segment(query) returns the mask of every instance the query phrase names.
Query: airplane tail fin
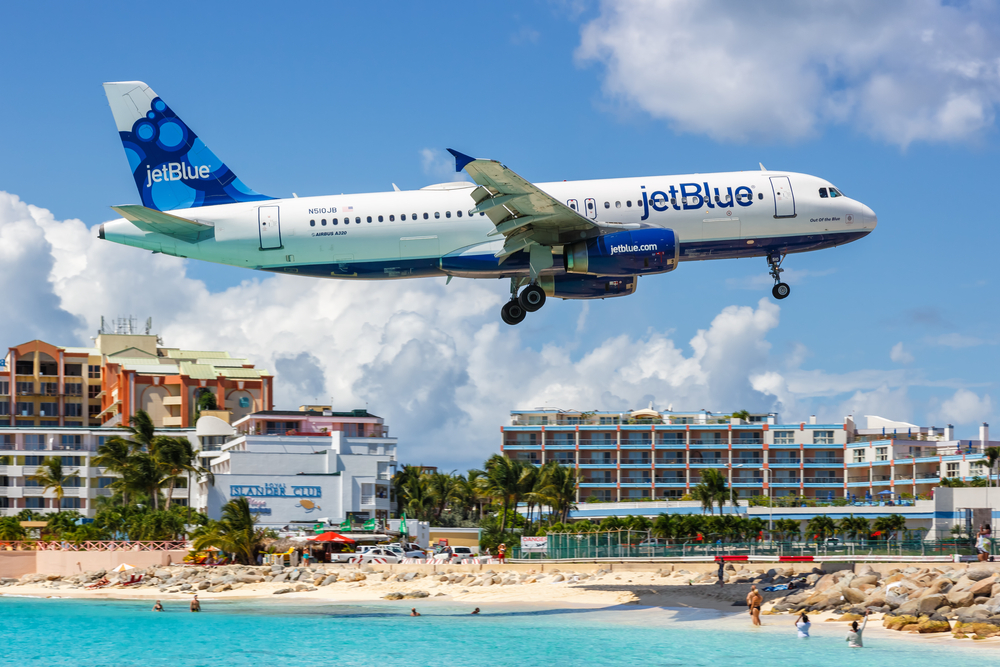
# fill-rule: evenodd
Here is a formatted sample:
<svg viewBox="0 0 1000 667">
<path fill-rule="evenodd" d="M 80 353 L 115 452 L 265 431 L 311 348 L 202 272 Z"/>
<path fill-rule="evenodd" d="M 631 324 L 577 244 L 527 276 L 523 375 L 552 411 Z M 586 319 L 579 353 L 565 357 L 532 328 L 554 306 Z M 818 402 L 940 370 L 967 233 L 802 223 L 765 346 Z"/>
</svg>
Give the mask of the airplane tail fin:
<svg viewBox="0 0 1000 667">
<path fill-rule="evenodd" d="M 247 187 L 144 82 L 105 82 L 104 87 L 143 205 L 148 208 L 162 211 L 240 202 L 259 201 L 273 199 Z"/>
</svg>

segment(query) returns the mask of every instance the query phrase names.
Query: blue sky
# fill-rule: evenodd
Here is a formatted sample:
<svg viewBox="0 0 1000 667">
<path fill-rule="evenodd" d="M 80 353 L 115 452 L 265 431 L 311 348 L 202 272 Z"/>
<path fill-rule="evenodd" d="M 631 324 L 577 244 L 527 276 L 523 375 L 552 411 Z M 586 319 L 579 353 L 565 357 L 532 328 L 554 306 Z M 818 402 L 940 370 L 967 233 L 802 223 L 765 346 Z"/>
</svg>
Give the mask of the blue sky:
<svg viewBox="0 0 1000 667">
<path fill-rule="evenodd" d="M 86 340 L 102 315 L 152 315 L 170 345 L 230 345 L 273 370 L 296 373 L 279 384 L 286 407 L 317 399 L 355 407 L 365 400 L 426 463 L 472 465 L 494 449 L 505 410 L 543 405 L 589 409 L 636 407 L 779 410 L 787 420 L 869 413 L 940 426 L 953 420 L 961 437 L 974 437 L 979 421 L 996 419 L 998 358 L 996 176 L 1000 46 L 997 11 L 987 3 L 862 3 L 731 3 L 656 2 L 525 2 L 501 9 L 475 3 L 295 4 L 293 10 L 270 3 L 75 6 L 69 3 L 20 3 L 5 9 L 9 32 L 1 44 L 0 163 L 0 238 L 8 254 L 0 285 L 25 293 L 25 267 L 49 273 L 49 284 L 16 298 L 0 328 L 0 348 L 33 338 Z M 276 278 L 117 247 L 100 248 L 83 229 L 114 218 L 107 206 L 138 201 L 100 83 L 134 78 L 150 84 L 245 182 L 262 193 L 279 196 L 416 188 L 451 178 L 445 147 L 500 160 L 531 181 L 757 169 L 757 165 L 821 175 L 877 211 L 880 226 L 869 238 L 841 248 L 787 258 L 793 296 L 777 305 L 770 299 L 764 259 L 683 264 L 675 273 L 643 279 L 635 296 L 592 303 L 552 301 L 515 330 L 494 326 L 506 284 L 311 285 L 299 278 Z M 271 298 L 289 307 L 251 327 Z M 700 335 L 707 353 L 690 345 Z"/>
</svg>

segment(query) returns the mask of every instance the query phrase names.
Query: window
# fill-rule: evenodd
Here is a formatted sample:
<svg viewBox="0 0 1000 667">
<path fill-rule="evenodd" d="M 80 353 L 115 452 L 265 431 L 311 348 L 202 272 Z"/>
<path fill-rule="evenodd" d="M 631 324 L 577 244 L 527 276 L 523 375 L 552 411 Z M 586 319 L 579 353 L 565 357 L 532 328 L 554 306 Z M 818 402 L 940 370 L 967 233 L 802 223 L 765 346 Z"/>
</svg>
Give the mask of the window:
<svg viewBox="0 0 1000 667">
<path fill-rule="evenodd" d="M 41 395 L 54 396 L 58 395 L 58 383 L 50 382 L 41 382 L 40 385 L 40 391 Z"/>
<path fill-rule="evenodd" d="M 836 188 L 830 187 L 829 189 L 829 193 L 831 198 L 843 196 L 841 192 L 839 192 Z"/>
<path fill-rule="evenodd" d="M 98 365 L 88 365 L 88 377 L 91 379 L 100 379 L 101 375 L 101 367 Z"/>
<path fill-rule="evenodd" d="M 445 217 L 447 218 L 451 218 L 451 211 L 446 211 L 445 213 Z"/>
<path fill-rule="evenodd" d="M 946 465 L 946 477 L 959 477 L 959 462 L 947 462 Z"/>
<path fill-rule="evenodd" d="M 440 214 L 439 212 L 435 212 L 434 215 L 435 219 L 440 219 Z"/>
<path fill-rule="evenodd" d="M 311 227 L 315 227 L 315 220 L 313 219 L 312 221 L 311 219 L 309 223 Z"/>
<path fill-rule="evenodd" d="M 358 217 L 355 218 L 355 222 L 356 224 L 360 224 L 361 223 L 361 219 L 359 215 Z M 416 217 L 414 213 L 414 218 Z M 347 220 L 345 217 L 345 221 Z"/>
<path fill-rule="evenodd" d="M 239 408 L 250 408 L 250 404 L 251 402 L 249 397 L 244 396 L 239 398 L 238 402 Z"/>
<path fill-rule="evenodd" d="M 611 208 L 610 207 L 610 202 L 606 201 L 604 203 L 604 207 L 607 209 Z"/>
<path fill-rule="evenodd" d="M 9 381 L 0 381 L 0 395 L 5 395 L 3 396 L 9 395 L 9 388 L 10 386 Z"/>
<path fill-rule="evenodd" d="M 65 375 L 72 377 L 82 377 L 82 364 L 65 364 Z"/>
<path fill-rule="evenodd" d="M 794 431 L 774 431 L 774 444 L 794 444 Z"/>
<path fill-rule="evenodd" d="M 69 402 L 65 404 L 65 417 L 83 417 L 82 403 L 69 403 Z"/>
<path fill-rule="evenodd" d="M 34 404 L 30 402 L 16 402 L 16 415 L 24 417 L 29 417 L 34 415 Z"/>
<path fill-rule="evenodd" d="M 26 466 L 37 466 L 42 465 L 45 458 L 44 456 L 33 455 L 29 455 L 24 457 Z"/>
<path fill-rule="evenodd" d="M 82 508 L 82 499 L 73 497 L 64 497 L 61 501 L 60 507 L 63 509 L 78 509 Z"/>
<path fill-rule="evenodd" d="M 819 188 L 819 194 L 820 198 L 828 198 L 827 188 L 823 187 L 824 188 Z"/>
<path fill-rule="evenodd" d="M 424 214 L 423 212 L 423 219 L 427 220 L 429 218 L 429 214 L 425 212 Z"/>
<path fill-rule="evenodd" d="M 619 424 L 619 417 L 615 416 L 613 417 L 600 417 L 598 422 L 602 425 L 611 424 Z"/>
<path fill-rule="evenodd" d="M 381 222 L 383 222 L 383 216 L 381 215 L 378 216 L 378 221 Z"/>
<path fill-rule="evenodd" d="M 888 447 L 876 447 L 875 452 L 875 461 L 888 461 Z"/>
<path fill-rule="evenodd" d="M 368 223 L 372 223 L 372 216 L 367 216 L 367 221 Z"/>
<path fill-rule="evenodd" d="M 621 203 L 620 201 L 616 201 L 615 203 L 615 207 L 617 208 L 621 208 Z"/>
<path fill-rule="evenodd" d="M 758 193 L 758 199 L 761 200 L 764 198 L 763 193 Z M 751 197 L 752 199 L 752 194 Z"/>
<path fill-rule="evenodd" d="M 82 392 L 83 385 L 80 383 L 72 383 L 74 384 L 67 383 L 65 386 L 65 394 L 72 396 L 82 396 L 83 390 Z"/>
<path fill-rule="evenodd" d="M 406 214 L 401 214 L 400 219 L 402 221 L 406 221 L 407 217 L 406 218 Z"/>
<path fill-rule="evenodd" d="M 88 405 L 88 414 L 90 417 L 94 417 L 98 416 L 101 412 L 101 406 L 97 404 Z"/>
<path fill-rule="evenodd" d="M 9 416 L 9 405 L 10 405 L 8 401 L 0 401 L 0 415 Z"/>
<path fill-rule="evenodd" d="M 88 385 L 88 399 L 96 399 L 101 392 L 101 385 Z"/>
<path fill-rule="evenodd" d="M 626 203 L 626 207 L 630 208 L 631 206 L 632 208 L 632 204 L 631 200 L 627 200 Z"/>
<path fill-rule="evenodd" d="M 98 477 L 96 480 L 97 488 L 101 489 L 108 488 L 114 483 L 117 478 L 113 477 Z"/>
<path fill-rule="evenodd" d="M 460 210 L 456 212 L 456 216 L 460 218 L 463 216 L 461 215 L 463 215 L 461 210 Z"/>
<path fill-rule="evenodd" d="M 34 382 L 16 382 L 16 390 L 18 395 L 30 395 L 34 394 Z"/>
<path fill-rule="evenodd" d="M 58 403 L 46 403 L 42 402 L 44 403 L 39 404 L 39 416 L 46 417 L 58 416 Z"/>
<path fill-rule="evenodd" d="M 865 460 L 865 453 L 863 448 L 856 448 L 852 450 L 852 463 L 863 463 Z"/>
<path fill-rule="evenodd" d="M 24 499 L 25 501 L 25 508 L 32 509 L 44 509 L 44 498 L 38 497 L 28 497 Z"/>
<path fill-rule="evenodd" d="M 813 431 L 813 444 L 834 444 L 834 431 Z"/>
<path fill-rule="evenodd" d="M 82 436 L 78 435 L 61 435 L 61 444 L 64 449 L 71 449 L 75 450 L 80 449 L 82 442 Z M 67 465 L 80 465 L 80 463 L 67 463 L 65 459 L 71 457 L 63 457 L 63 463 Z M 80 457 L 73 457 L 78 459 Z"/>
<path fill-rule="evenodd" d="M 389 216 L 389 221 L 392 222 L 395 220 L 394 214 Z"/>
</svg>

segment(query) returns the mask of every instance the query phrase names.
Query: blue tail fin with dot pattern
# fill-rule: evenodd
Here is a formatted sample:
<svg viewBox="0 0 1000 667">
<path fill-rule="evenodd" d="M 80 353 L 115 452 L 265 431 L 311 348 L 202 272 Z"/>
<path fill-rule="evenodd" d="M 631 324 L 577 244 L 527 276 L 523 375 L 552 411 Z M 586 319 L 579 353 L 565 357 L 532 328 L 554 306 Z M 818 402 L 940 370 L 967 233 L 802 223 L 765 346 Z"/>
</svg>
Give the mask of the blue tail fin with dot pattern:
<svg viewBox="0 0 1000 667">
<path fill-rule="evenodd" d="M 103 84 L 143 205 L 148 208 L 164 211 L 222 204 L 268 200 L 273 199 L 248 188 L 146 84 L 141 82 L 116 82 Z"/>
</svg>

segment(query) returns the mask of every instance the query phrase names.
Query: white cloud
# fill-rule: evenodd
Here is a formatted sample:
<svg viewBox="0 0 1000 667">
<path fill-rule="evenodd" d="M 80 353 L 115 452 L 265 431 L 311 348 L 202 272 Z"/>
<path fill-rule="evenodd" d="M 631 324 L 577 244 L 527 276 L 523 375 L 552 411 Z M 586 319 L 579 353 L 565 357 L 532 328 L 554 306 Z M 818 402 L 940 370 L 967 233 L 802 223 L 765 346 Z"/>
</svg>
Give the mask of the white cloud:
<svg viewBox="0 0 1000 667">
<path fill-rule="evenodd" d="M 986 343 L 983 339 L 959 333 L 950 333 L 933 337 L 928 340 L 933 344 L 957 349 L 980 346 Z"/>
<path fill-rule="evenodd" d="M 904 364 L 911 364 L 914 360 L 914 356 L 905 350 L 902 342 L 899 342 L 890 349 L 890 359 L 894 362 Z"/>
<path fill-rule="evenodd" d="M 455 171 L 456 162 L 454 157 L 442 150 L 425 148 L 420 151 L 423 172 L 437 182 L 456 182 L 469 180 L 464 171 L 460 172 Z"/>
<path fill-rule="evenodd" d="M 601 341 L 586 336 L 588 314 L 601 303 L 580 304 L 575 336 L 565 343 L 526 341 L 530 329 L 501 325 L 497 313 L 507 293 L 496 281 L 426 280 L 371 282 L 326 281 L 283 275 L 248 274 L 245 282 L 215 294 L 185 274 L 186 261 L 101 241 L 78 220 L 57 221 L 45 210 L 27 206 L 12 195 L 0 192 L 0 282 L 8 290 L 22 288 L 31 296 L 20 304 L 31 317 L 0 318 L 0 330 L 11 345 L 36 337 L 63 344 L 84 343 L 97 328 L 101 315 L 151 316 L 166 344 L 194 349 L 223 349 L 250 358 L 257 366 L 277 372 L 277 407 L 329 401 L 338 409 L 366 407 L 385 418 L 400 442 L 404 461 L 461 467 L 478 465 L 499 446 L 499 427 L 507 422 L 509 409 L 545 406 L 582 409 L 624 410 L 654 404 L 659 408 L 773 411 L 794 422 L 814 412 L 839 419 L 846 413 L 878 412 L 895 417 L 910 414 L 905 387 L 915 379 L 905 371 L 849 370 L 837 373 L 801 368 L 810 353 L 801 343 L 775 352 L 767 338 L 780 324 L 780 307 L 765 297 L 753 307 L 727 306 L 685 344 L 675 341 L 673 331 L 624 332 Z"/>
<path fill-rule="evenodd" d="M 966 389 L 958 389 L 953 396 L 942 403 L 938 415 L 941 420 L 949 423 L 962 424 L 981 422 L 988 418 L 992 411 L 992 399 L 987 393 L 981 397 L 975 393 Z"/>
<path fill-rule="evenodd" d="M 965 140 L 992 126 L 1000 96 L 1000 44 L 993 37 L 1000 25 L 997 7 L 989 2 L 947 3 L 931 0 L 870 2 L 866 0 L 831 0 L 808 3 L 783 1 L 736 3 L 719 0 L 604 0 L 598 17 L 583 27 L 577 57 L 583 63 L 599 62 L 604 68 L 604 93 L 670 123 L 679 131 L 706 134 L 718 140 L 794 140 L 813 135 L 827 124 L 848 123 L 871 135 L 902 146 L 918 141 Z"/>
</svg>

